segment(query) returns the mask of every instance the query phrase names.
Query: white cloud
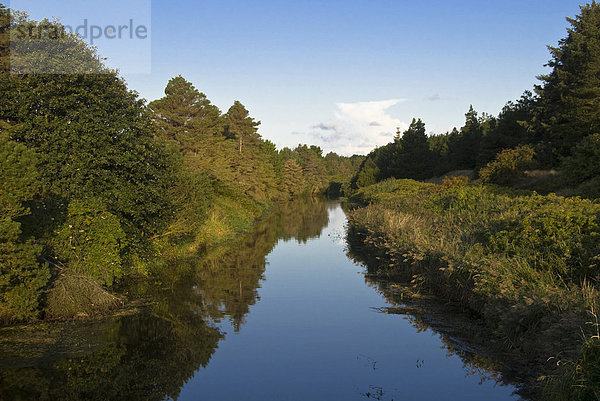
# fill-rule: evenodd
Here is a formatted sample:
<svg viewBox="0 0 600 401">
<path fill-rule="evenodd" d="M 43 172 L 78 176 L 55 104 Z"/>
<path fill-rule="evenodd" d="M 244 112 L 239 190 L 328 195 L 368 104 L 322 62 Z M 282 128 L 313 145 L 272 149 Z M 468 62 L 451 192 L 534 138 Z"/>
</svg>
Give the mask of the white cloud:
<svg viewBox="0 0 600 401">
<path fill-rule="evenodd" d="M 390 100 L 350 103 L 336 103 L 335 121 L 323 122 L 311 126 L 310 136 L 318 141 L 325 151 L 334 151 L 338 153 L 347 155 L 356 153 L 365 154 L 378 146 L 384 145 L 392 141 L 397 129 L 404 130 L 408 128 L 408 124 L 388 114 L 388 109 L 404 101 L 403 99 L 392 99 Z"/>
</svg>

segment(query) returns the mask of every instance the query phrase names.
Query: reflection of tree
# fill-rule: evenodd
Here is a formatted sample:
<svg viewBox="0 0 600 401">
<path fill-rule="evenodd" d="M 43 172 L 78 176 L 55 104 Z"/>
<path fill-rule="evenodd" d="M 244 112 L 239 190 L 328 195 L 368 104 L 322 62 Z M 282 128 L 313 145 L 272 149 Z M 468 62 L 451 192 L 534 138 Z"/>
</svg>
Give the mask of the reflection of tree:
<svg viewBox="0 0 600 401">
<path fill-rule="evenodd" d="M 279 222 L 280 232 L 279 234 L 281 238 L 287 240 L 295 237 L 300 243 L 306 243 L 309 239 L 317 237 L 321 234 L 322 229 L 328 224 L 328 220 L 327 203 L 319 199 L 311 198 L 303 198 L 280 206 L 277 215 Z"/>
<path fill-rule="evenodd" d="M 224 316 L 230 317 L 235 330 L 239 331 L 250 306 L 256 302 L 258 289 L 265 270 L 266 258 L 280 238 L 289 239 L 293 237 L 302 242 L 319 235 L 328 222 L 326 204 L 321 200 L 306 198 L 281 204 L 269 216 L 258 223 L 252 234 L 242 237 L 233 244 L 213 250 L 196 268 L 195 280 L 203 295 L 205 304 L 212 319 L 218 319 Z"/>
<path fill-rule="evenodd" d="M 158 317 L 148 313 L 113 319 L 109 324 L 89 325 L 79 328 L 66 329 L 61 336 L 68 335 L 67 344 L 62 344 L 63 353 L 42 358 L 33 368 L 0 370 L 0 385 L 3 400 L 35 399 L 40 400 L 162 400 L 166 397 L 177 398 L 182 385 L 193 376 L 198 367 L 207 365 L 222 336 L 218 329 L 207 325 L 200 320 L 183 324 Z"/>
<path fill-rule="evenodd" d="M 36 399 L 41 400 L 159 400 L 167 398 L 176 399 L 183 384 L 192 377 L 198 368 L 207 366 L 223 335 L 214 324 L 224 318 L 230 319 L 236 331 L 240 330 L 251 305 L 258 299 L 258 290 L 265 271 L 266 257 L 280 238 L 287 239 L 294 237 L 301 243 L 319 235 L 328 221 L 326 204 L 321 200 L 305 199 L 283 204 L 258 223 L 251 234 L 241 236 L 231 244 L 213 250 L 202 258 L 183 259 L 174 262 L 150 280 L 142 280 L 130 283 L 121 289 L 134 296 L 151 300 L 143 312 L 94 322 L 61 324 L 54 325 L 49 335 L 43 330 L 27 332 L 25 338 L 21 338 L 23 333 L 13 332 L 11 336 L 0 335 L 0 364 L 17 368 L 0 369 L 0 400 Z"/>
</svg>

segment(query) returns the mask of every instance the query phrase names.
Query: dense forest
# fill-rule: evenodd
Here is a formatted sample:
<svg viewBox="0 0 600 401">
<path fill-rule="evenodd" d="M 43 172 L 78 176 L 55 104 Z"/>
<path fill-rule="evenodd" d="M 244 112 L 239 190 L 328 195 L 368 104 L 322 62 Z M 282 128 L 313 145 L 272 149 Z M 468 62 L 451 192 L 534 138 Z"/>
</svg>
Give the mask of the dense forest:
<svg viewBox="0 0 600 401">
<path fill-rule="evenodd" d="M 370 153 L 351 182 L 351 200 L 358 206 L 349 215 L 349 241 L 354 252 L 365 255 L 373 276 L 403 283 L 417 293 L 428 292 L 459 305 L 485 324 L 487 348 L 503 354 L 523 376 L 525 395 L 544 400 L 597 400 L 600 396 L 600 339 L 599 335 L 600 275 L 598 269 L 600 257 L 600 72 L 600 5 L 593 2 L 581 7 L 581 14 L 568 20 L 571 26 L 557 47 L 551 47 L 550 73 L 538 77 L 541 82 L 516 101 L 507 103 L 497 117 L 468 109 L 464 127 L 442 135 L 426 135 L 425 123 L 415 118 L 407 130 L 398 134 L 393 142 Z"/>
<path fill-rule="evenodd" d="M 255 120 L 243 104 L 236 100 L 225 114 L 189 82 L 179 75 L 167 83 L 164 97 L 148 103 L 128 88 L 118 73 L 105 67 L 95 51 L 57 22 L 30 20 L 27 15 L 0 5 L 0 228 L 0 321 L 11 322 L 41 318 L 67 318 L 83 312 L 87 315 L 104 311 L 120 300 L 108 291 L 124 277 L 152 275 L 164 268 L 165 261 L 176 254 L 200 252 L 239 233 L 246 231 L 277 202 L 297 197 L 324 194 L 332 181 L 348 180 L 356 171 L 362 159 L 344 157 L 331 153 L 323 156 L 321 148 L 305 145 L 277 150 L 274 144 L 259 135 L 260 122 Z M 21 28 L 43 33 L 9 43 L 11 31 Z M 68 63 L 61 63 L 56 53 L 69 55 Z M 46 37 L 51 32 L 62 33 L 51 40 Z"/>
</svg>

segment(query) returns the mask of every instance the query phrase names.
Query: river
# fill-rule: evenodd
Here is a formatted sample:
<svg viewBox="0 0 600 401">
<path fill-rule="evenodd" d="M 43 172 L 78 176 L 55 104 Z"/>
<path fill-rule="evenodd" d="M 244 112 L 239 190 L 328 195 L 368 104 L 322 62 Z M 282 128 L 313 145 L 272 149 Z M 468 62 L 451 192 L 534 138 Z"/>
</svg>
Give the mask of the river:
<svg viewBox="0 0 600 401">
<path fill-rule="evenodd" d="M 198 258 L 174 261 L 161 277 L 130 283 L 124 289 L 134 299 L 144 300 L 136 310 L 100 320 L 4 329 L 0 330 L 0 394 L 2 400 L 164 400 L 418 400 L 518 400 L 513 386 L 504 384 L 497 373 L 473 362 L 479 360 L 446 337 L 409 314 L 387 313 L 394 306 L 379 285 L 365 277 L 365 268 L 348 255 L 344 235 L 345 215 L 339 202 L 310 200 L 287 205 L 258 223 L 254 232 Z"/>
</svg>

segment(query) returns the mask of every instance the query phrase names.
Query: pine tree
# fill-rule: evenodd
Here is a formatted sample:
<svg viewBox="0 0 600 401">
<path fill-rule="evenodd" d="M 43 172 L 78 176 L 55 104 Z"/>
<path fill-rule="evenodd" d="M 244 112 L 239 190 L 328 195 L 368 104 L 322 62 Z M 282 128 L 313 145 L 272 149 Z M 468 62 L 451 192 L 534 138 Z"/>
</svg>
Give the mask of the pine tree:
<svg viewBox="0 0 600 401">
<path fill-rule="evenodd" d="M 396 178 L 404 178 L 419 179 L 430 178 L 433 173 L 433 155 L 429 148 L 429 145 L 425 129 L 425 125 L 421 119 L 413 119 L 408 129 L 402 133 L 402 136 L 396 139 L 397 149 L 391 164 L 392 175 Z"/>
<path fill-rule="evenodd" d="M 220 135 L 223 129 L 223 123 L 220 110 L 209 101 L 204 93 L 200 92 L 180 75 L 169 81 L 165 90 L 165 97 L 150 103 L 149 107 L 154 115 L 153 119 L 157 127 L 157 135 L 162 138 L 175 143 L 184 154 L 192 154 L 196 155 L 200 152 L 204 153 L 205 149 L 211 145 L 211 139 Z"/>
<path fill-rule="evenodd" d="M 290 197 L 294 197 L 299 195 L 303 193 L 306 187 L 306 184 L 302 170 L 302 167 L 293 159 L 288 159 L 285 163 L 283 169 L 282 188 Z"/>
<path fill-rule="evenodd" d="M 225 117 L 226 122 L 225 135 L 228 138 L 237 140 L 239 144 L 239 154 L 243 153 L 243 146 L 257 143 L 260 138 L 257 131 L 261 121 L 256 121 L 248 115 L 250 114 L 241 102 L 235 101 L 228 111 Z"/>
<path fill-rule="evenodd" d="M 560 40 L 557 47 L 549 47 L 552 58 L 547 65 L 553 69 L 550 73 L 539 77 L 544 83 L 534 89 L 541 99 L 536 112 L 533 129 L 541 133 L 542 138 L 553 150 L 557 162 L 559 157 L 569 155 L 574 145 L 590 134 L 600 132 L 600 5 L 593 1 L 580 7 L 580 14 L 573 18 L 566 18 L 571 25 L 567 32 L 567 36 Z"/>
</svg>

